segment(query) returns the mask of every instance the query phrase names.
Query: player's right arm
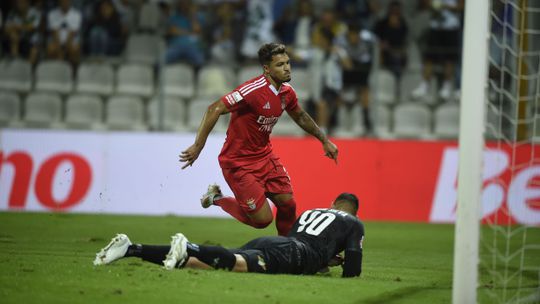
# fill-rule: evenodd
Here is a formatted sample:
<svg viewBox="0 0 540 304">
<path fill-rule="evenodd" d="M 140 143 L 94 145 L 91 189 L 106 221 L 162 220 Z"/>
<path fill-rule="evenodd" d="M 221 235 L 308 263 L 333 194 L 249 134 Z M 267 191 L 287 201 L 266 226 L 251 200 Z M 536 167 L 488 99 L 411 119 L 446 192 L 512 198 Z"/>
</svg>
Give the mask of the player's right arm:
<svg viewBox="0 0 540 304">
<path fill-rule="evenodd" d="M 182 169 L 192 165 L 198 157 L 204 146 L 206 142 L 207 138 L 209 134 L 212 130 L 219 119 L 220 115 L 224 114 L 229 113 L 229 110 L 221 100 L 217 100 L 208 107 L 205 113 L 197 132 L 195 143 L 180 154 L 180 162 L 186 162 Z"/>
</svg>

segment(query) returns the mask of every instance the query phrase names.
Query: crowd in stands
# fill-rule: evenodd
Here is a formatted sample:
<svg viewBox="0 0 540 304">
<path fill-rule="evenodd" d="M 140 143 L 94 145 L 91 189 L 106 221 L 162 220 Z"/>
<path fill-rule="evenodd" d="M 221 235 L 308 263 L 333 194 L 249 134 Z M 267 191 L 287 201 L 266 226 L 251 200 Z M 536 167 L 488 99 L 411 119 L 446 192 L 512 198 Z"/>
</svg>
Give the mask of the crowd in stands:
<svg viewBox="0 0 540 304">
<path fill-rule="evenodd" d="M 304 101 L 321 126 L 330 134 L 336 132 L 344 115 L 359 115 L 353 119 L 361 122 L 362 134 L 373 135 L 377 119 L 373 105 L 387 105 L 392 111 L 397 103 L 415 103 L 427 105 L 429 111 L 435 112 L 437 105 L 457 100 L 459 93 L 459 72 L 463 15 L 463 0 L 269 0 L 29 0 L 5 0 L 0 6 L 2 59 L 23 58 L 35 66 L 40 62 L 53 59 L 68 61 L 75 71 L 83 62 L 109 60 L 123 62 L 128 58 L 130 38 L 141 34 L 159 38 L 151 41 L 159 46 L 159 60 L 150 63 L 155 70 L 163 66 L 181 63 L 190 65 L 196 74 L 205 66 L 222 66 L 234 69 L 257 64 L 257 50 L 261 44 L 272 41 L 279 41 L 288 45 L 293 67 L 293 79 L 296 69 L 307 71 L 311 88 Z"/>
</svg>

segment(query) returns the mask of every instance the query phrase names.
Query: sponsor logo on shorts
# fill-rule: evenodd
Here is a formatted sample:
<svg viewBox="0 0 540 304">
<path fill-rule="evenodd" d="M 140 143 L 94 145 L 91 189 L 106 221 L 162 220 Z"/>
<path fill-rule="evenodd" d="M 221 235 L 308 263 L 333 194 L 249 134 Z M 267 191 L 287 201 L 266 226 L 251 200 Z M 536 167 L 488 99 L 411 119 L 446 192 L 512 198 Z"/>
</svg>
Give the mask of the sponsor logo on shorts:
<svg viewBox="0 0 540 304">
<path fill-rule="evenodd" d="M 246 201 L 246 203 L 247 205 L 250 210 L 255 210 L 256 208 L 255 199 L 253 198 L 251 198 Z"/>
</svg>

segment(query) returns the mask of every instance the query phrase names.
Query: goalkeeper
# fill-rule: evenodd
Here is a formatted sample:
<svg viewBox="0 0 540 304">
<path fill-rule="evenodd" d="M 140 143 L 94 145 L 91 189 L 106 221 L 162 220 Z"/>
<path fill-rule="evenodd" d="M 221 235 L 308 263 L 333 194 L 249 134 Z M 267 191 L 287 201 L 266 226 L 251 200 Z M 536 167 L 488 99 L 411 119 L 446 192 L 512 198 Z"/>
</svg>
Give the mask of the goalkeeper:
<svg viewBox="0 0 540 304">
<path fill-rule="evenodd" d="M 182 268 L 215 269 L 224 269 L 237 272 L 252 272 L 274 274 L 282 273 L 289 274 L 316 274 L 320 269 L 330 266 L 343 265 L 342 277 L 352 277 L 360 275 L 362 267 L 362 244 L 364 237 L 364 228 L 362 223 L 356 216 L 358 208 L 358 199 L 354 194 L 342 193 L 335 200 L 329 209 L 314 209 L 305 211 L 296 221 L 287 237 L 279 236 L 262 237 L 253 240 L 238 249 L 227 249 L 220 246 L 199 245 L 189 242 L 183 234 L 179 233 L 173 236 L 170 246 L 163 246 L 132 244 L 126 234 L 119 234 L 105 247 L 97 254 L 93 265 L 104 265 L 125 257 L 137 257 L 156 264 L 163 264 L 166 269 Z M 344 260 L 337 256 L 341 251 L 345 252 Z"/>
</svg>

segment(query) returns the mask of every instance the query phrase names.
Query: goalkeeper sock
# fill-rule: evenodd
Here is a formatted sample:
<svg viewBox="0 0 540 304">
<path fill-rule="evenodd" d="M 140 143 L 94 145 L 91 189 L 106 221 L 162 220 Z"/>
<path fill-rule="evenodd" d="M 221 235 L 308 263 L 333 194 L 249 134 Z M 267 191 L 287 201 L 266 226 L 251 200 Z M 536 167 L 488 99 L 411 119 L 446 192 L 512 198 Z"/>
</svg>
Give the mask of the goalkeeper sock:
<svg viewBox="0 0 540 304">
<path fill-rule="evenodd" d="M 124 257 L 138 257 L 146 261 L 159 265 L 163 265 L 163 260 L 165 260 L 166 256 L 170 250 L 171 246 L 159 245 L 150 245 L 134 244 L 129 246 L 127 251 Z"/>
<path fill-rule="evenodd" d="M 194 257 L 206 264 L 216 269 L 223 269 L 232 270 L 236 263 L 236 259 L 235 255 L 226 249 L 220 246 L 215 246 L 199 245 L 192 243 L 187 242 L 187 250 L 188 256 Z"/>
</svg>

